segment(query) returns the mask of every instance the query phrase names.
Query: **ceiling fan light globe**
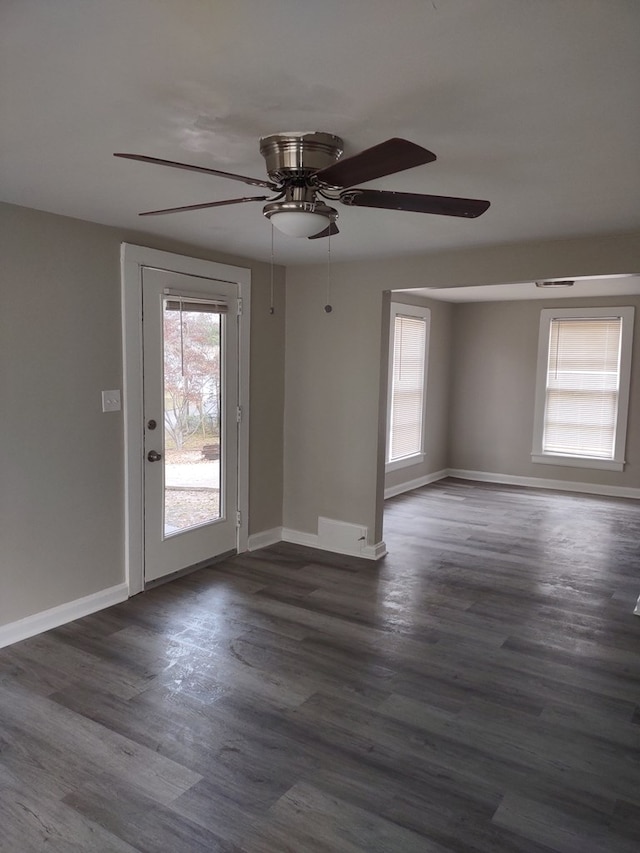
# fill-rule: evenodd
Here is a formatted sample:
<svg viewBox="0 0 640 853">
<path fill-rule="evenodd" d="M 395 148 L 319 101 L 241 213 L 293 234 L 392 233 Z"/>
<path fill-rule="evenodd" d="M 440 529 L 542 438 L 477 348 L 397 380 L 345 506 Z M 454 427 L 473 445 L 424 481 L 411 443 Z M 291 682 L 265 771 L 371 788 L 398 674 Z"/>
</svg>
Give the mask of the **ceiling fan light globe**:
<svg viewBox="0 0 640 853">
<path fill-rule="evenodd" d="M 316 234 L 328 227 L 330 220 L 326 215 L 320 213 L 301 210 L 295 211 L 284 211 L 272 212 L 269 218 L 272 224 L 280 231 L 288 236 L 306 238 Z"/>
</svg>

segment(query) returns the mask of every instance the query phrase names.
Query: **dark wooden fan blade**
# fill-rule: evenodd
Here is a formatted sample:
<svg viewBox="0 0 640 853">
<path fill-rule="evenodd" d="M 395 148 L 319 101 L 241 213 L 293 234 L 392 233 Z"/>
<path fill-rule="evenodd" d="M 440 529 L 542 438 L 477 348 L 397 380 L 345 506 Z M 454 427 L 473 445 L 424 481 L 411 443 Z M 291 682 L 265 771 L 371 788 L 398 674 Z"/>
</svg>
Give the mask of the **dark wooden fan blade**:
<svg viewBox="0 0 640 853">
<path fill-rule="evenodd" d="M 470 218 L 476 218 L 486 211 L 490 205 L 489 201 L 483 200 L 408 193 L 359 189 L 353 189 L 340 193 L 340 200 L 347 205 L 425 213 Z"/>
<path fill-rule="evenodd" d="M 162 209 L 143 212 L 138 216 L 149 216 L 169 214 L 180 212 L 199 210 L 254 201 L 267 201 L 270 197 L 262 196 L 248 197 L 225 200 L 213 202 Z"/>
<path fill-rule="evenodd" d="M 267 181 L 226 172 L 204 167 L 187 164 L 141 155 L 122 153 L 113 153 L 115 157 L 150 163 L 155 164 L 222 177 L 242 182 L 249 185 L 263 187 L 273 190 L 278 190 L 279 186 Z"/>
<path fill-rule="evenodd" d="M 322 231 L 316 234 L 309 237 L 310 240 L 322 238 L 335 235 L 339 233 L 339 230 L 335 222 L 331 222 L 329 226 Z"/>
<path fill-rule="evenodd" d="M 399 138 L 393 138 L 388 140 L 316 172 L 315 177 L 322 183 L 338 187 L 349 187 L 437 160 L 435 154 L 407 140 Z"/>
</svg>

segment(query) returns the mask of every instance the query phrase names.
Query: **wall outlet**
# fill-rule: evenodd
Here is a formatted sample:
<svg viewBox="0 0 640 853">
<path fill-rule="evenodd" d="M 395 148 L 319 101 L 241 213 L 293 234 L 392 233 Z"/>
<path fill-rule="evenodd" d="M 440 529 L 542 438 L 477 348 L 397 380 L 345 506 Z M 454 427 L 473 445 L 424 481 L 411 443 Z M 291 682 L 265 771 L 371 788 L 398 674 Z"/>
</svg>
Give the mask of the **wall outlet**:
<svg viewBox="0 0 640 853">
<path fill-rule="evenodd" d="M 120 390 L 107 390 L 102 392 L 102 412 L 113 412 L 121 410 L 121 401 Z"/>
</svg>

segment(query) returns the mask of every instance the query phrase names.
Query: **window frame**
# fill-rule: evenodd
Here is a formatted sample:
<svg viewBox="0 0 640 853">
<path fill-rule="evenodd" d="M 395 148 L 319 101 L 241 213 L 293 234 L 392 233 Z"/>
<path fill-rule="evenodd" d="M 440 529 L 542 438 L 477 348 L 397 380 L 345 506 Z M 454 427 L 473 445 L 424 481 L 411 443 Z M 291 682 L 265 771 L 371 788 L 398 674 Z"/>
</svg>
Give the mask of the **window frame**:
<svg viewBox="0 0 640 853">
<path fill-rule="evenodd" d="M 535 463 L 618 471 L 624 471 L 630 385 L 633 338 L 634 306 L 605 306 L 584 308 L 553 308 L 541 310 L 538 350 L 534 414 L 533 443 L 531 459 Z M 551 321 L 561 319 L 603 319 L 620 317 L 622 321 L 618 400 L 613 458 L 607 459 L 593 457 L 561 454 L 543 450 L 544 423 L 546 404 L 547 378 Z"/>
<path fill-rule="evenodd" d="M 389 347 L 387 383 L 387 411 L 386 432 L 385 471 L 389 472 L 420 464 L 425 458 L 425 435 L 428 367 L 431 315 L 431 310 L 425 306 L 415 304 L 396 302 L 392 301 L 390 305 Z M 393 393 L 393 366 L 395 343 L 395 323 L 397 316 L 416 317 L 422 319 L 425 323 L 425 339 L 423 373 L 420 450 L 410 455 L 393 460 L 388 459 L 391 447 L 391 417 Z"/>
</svg>

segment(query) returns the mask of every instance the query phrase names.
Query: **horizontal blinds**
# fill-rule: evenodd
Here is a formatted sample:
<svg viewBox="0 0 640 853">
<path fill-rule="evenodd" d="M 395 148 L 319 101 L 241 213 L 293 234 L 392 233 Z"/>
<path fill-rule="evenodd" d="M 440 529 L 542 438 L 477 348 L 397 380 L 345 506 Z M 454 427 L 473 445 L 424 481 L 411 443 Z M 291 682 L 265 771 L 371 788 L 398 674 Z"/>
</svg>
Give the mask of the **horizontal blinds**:
<svg viewBox="0 0 640 853">
<path fill-rule="evenodd" d="M 622 317 L 553 319 L 550 328 L 543 449 L 548 452 L 607 459 L 613 459 L 618 401 L 622 323 Z"/>
<path fill-rule="evenodd" d="M 165 311 L 176 311 L 218 314 L 227 313 L 229 309 L 227 301 L 223 298 L 216 295 L 202 295 L 169 288 L 165 288 L 163 296 Z"/>
<path fill-rule="evenodd" d="M 183 298 L 170 296 L 164 299 L 165 311 L 175 311 L 205 313 L 214 313 L 219 314 L 228 312 L 228 305 L 225 303 L 203 299 L 201 300 L 189 297 Z"/>
<path fill-rule="evenodd" d="M 426 321 L 421 317 L 397 315 L 395 319 L 391 395 L 389 459 L 391 461 L 422 452 L 422 427 L 424 403 L 424 388 Z"/>
</svg>

